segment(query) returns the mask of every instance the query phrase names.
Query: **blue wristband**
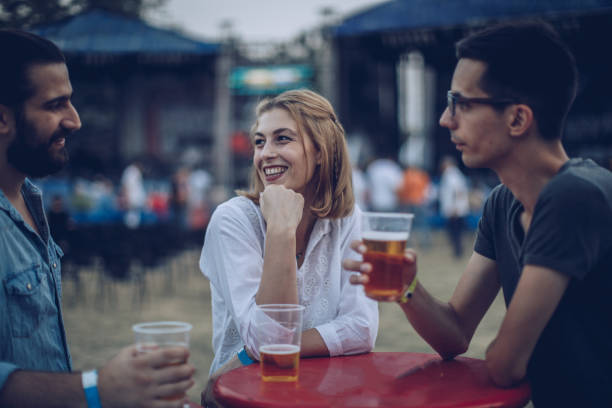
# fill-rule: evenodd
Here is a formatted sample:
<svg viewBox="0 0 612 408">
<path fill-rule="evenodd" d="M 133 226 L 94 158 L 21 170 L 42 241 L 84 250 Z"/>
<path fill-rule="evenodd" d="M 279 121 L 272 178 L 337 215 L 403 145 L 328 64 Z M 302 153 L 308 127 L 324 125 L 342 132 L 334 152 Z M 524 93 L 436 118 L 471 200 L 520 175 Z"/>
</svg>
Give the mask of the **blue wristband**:
<svg viewBox="0 0 612 408">
<path fill-rule="evenodd" d="M 247 366 L 251 364 L 255 363 L 255 361 L 249 357 L 249 356 L 246 351 L 245 347 L 243 347 L 238 353 L 238 357 L 243 366 Z"/>
<path fill-rule="evenodd" d="M 88 408 L 102 408 L 100 401 L 97 385 L 97 370 L 90 370 L 92 371 L 82 372 L 82 383 L 85 395 Z"/>
</svg>

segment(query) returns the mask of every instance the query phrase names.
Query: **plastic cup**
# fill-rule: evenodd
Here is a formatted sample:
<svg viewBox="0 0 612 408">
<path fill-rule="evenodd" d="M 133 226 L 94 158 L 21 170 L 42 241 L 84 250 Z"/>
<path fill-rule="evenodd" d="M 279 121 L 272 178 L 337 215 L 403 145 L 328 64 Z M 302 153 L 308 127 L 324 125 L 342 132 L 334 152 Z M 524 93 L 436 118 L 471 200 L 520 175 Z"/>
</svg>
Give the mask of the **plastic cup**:
<svg viewBox="0 0 612 408">
<path fill-rule="evenodd" d="M 369 282 L 363 286 L 368 297 L 380 301 L 394 301 L 400 298 L 407 282 L 404 282 L 403 271 L 405 264 L 404 253 L 411 228 L 414 215 L 405 213 L 386 213 L 364 212 L 362 216 L 362 239 L 367 249 L 363 257 L 364 262 L 372 264 L 372 270 L 369 276 Z"/>
<path fill-rule="evenodd" d="M 190 332 L 193 326 L 189 323 L 174 321 L 162 321 L 158 322 L 151 322 L 135 324 L 132 328 L 134 333 L 136 344 L 139 352 L 146 352 L 163 347 L 170 347 L 181 346 L 189 349 Z"/>
<path fill-rule="evenodd" d="M 192 324 L 176 321 L 160 321 L 158 322 L 151 322 L 135 324 L 132 327 L 138 352 L 142 353 L 146 353 L 167 347 L 175 347 L 179 346 L 189 349 L 190 332 L 192 328 Z M 186 395 L 179 395 L 161 398 L 165 400 L 178 400 L 183 399 Z M 168 365 L 179 365 L 184 363 L 184 361 L 177 361 Z"/>
<path fill-rule="evenodd" d="M 294 382 L 298 380 L 299 372 L 299 362 L 304 306 L 293 304 L 266 304 L 257 306 L 255 315 L 258 349 L 260 356 L 261 379 L 266 382 Z"/>
</svg>

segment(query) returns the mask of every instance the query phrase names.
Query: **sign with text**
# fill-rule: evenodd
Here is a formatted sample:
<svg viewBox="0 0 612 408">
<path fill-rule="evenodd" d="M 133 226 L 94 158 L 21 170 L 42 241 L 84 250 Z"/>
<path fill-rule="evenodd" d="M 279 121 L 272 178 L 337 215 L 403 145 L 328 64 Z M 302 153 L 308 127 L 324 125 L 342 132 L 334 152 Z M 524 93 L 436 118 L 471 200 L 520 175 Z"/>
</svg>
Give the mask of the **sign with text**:
<svg viewBox="0 0 612 408">
<path fill-rule="evenodd" d="M 232 70 L 229 80 L 229 86 L 235 94 L 252 95 L 273 94 L 282 92 L 289 89 L 304 88 L 312 87 L 313 71 L 312 66 L 306 65 L 267 65 L 269 66 L 247 67 L 237 67 Z"/>
</svg>

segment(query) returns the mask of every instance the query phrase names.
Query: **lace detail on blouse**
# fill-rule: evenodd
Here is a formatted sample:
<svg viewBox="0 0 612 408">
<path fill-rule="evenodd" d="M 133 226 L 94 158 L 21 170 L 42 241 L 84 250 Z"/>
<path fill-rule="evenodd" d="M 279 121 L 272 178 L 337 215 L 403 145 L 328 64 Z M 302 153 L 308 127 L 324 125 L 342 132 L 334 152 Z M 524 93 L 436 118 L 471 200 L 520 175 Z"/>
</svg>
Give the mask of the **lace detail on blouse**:
<svg viewBox="0 0 612 408">
<path fill-rule="evenodd" d="M 303 325 L 304 329 L 310 329 L 333 319 L 336 312 L 329 309 L 329 305 L 330 289 L 328 271 L 329 271 L 329 257 L 327 253 L 331 245 L 330 241 L 332 233 L 326 229 L 324 223 L 329 221 L 321 220 L 317 220 L 309 241 L 309 244 L 303 266 L 298 270 L 298 291 L 300 304 L 305 306 Z"/>
</svg>

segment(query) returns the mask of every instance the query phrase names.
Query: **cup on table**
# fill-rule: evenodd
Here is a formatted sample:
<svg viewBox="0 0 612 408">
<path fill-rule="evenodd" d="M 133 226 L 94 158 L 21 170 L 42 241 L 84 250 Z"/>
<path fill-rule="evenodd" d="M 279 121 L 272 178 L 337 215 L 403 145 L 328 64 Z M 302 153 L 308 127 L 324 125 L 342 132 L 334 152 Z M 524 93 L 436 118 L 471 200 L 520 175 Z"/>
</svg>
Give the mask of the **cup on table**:
<svg viewBox="0 0 612 408">
<path fill-rule="evenodd" d="M 391 213 L 363 212 L 362 217 L 362 240 L 366 247 L 366 252 L 363 256 L 363 261 L 372 264 L 372 270 L 369 276 L 369 282 L 363 286 L 367 296 L 378 301 L 394 301 L 400 298 L 405 287 L 410 282 L 404 282 L 403 269 L 405 264 L 404 252 L 411 228 L 414 214 L 400 213 Z"/>
<path fill-rule="evenodd" d="M 190 332 L 192 328 L 192 324 L 176 321 L 161 321 L 157 322 L 151 322 L 135 324 L 132 327 L 138 352 L 142 353 L 146 353 L 167 347 L 183 347 L 189 349 Z M 184 398 L 183 394 L 162 399 L 169 400 L 176 400 Z M 177 361 L 168 365 L 180 365 L 185 361 Z"/>
<path fill-rule="evenodd" d="M 301 337 L 304 306 L 293 304 L 266 304 L 257 306 L 255 313 L 256 334 L 260 357 L 261 378 L 264 382 L 294 382 L 298 380 Z"/>
</svg>

